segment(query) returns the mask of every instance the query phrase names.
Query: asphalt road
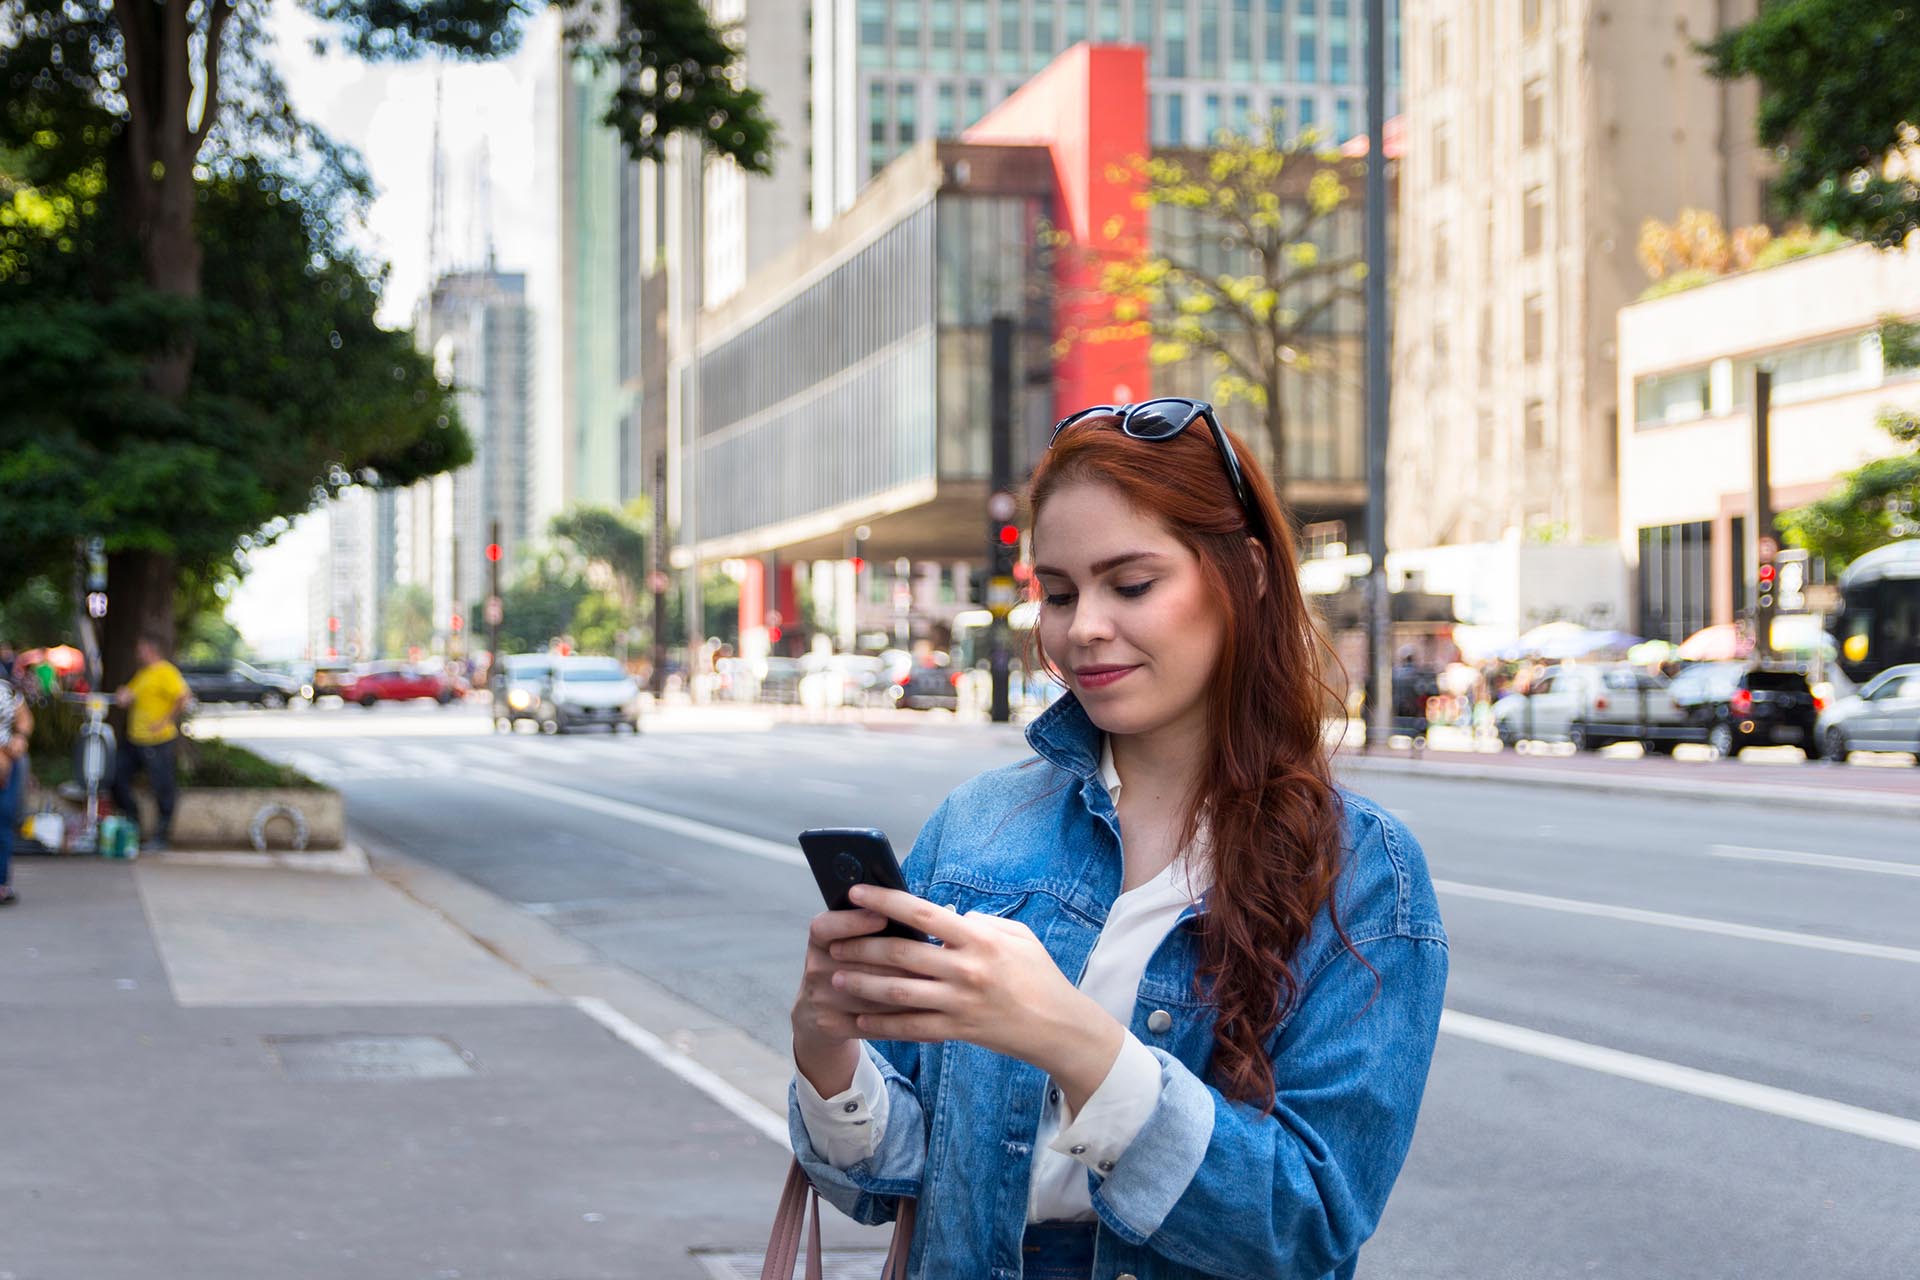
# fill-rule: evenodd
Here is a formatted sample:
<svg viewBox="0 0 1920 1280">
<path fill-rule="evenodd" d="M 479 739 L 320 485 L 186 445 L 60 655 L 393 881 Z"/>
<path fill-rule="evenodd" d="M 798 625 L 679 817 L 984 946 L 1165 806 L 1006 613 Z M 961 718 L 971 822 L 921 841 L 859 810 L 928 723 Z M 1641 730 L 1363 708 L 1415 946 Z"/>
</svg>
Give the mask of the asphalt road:
<svg viewBox="0 0 1920 1280">
<path fill-rule="evenodd" d="M 1425 845 L 1453 944 L 1449 1011 L 1413 1153 L 1361 1274 L 1470 1279 L 1571 1277 L 1920 1277 L 1920 847 L 1911 817 L 1860 817 L 1661 796 L 1636 797 L 1480 781 L 1372 777 L 1360 788 L 1396 812 Z M 879 825 L 902 853 L 939 799 L 968 775 L 1027 754 L 1018 733 L 930 718 L 925 732 L 800 725 L 709 730 L 690 717 L 640 736 L 496 737 L 476 709 L 384 708 L 233 714 L 208 725 L 341 787 L 360 838 L 462 874 L 781 1050 L 805 925 L 819 901 L 806 869 L 774 853 L 808 825 Z"/>
</svg>

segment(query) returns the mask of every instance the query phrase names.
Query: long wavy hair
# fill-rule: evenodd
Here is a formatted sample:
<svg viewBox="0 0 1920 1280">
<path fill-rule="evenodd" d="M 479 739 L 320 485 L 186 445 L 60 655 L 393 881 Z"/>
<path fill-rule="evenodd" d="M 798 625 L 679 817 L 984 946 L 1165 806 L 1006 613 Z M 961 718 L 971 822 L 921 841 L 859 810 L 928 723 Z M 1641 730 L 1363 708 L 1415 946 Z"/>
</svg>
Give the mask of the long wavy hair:
<svg viewBox="0 0 1920 1280">
<path fill-rule="evenodd" d="M 1231 436 L 1260 520 L 1255 528 L 1235 497 L 1210 431 L 1202 421 L 1167 441 L 1139 441 L 1116 429 L 1113 414 L 1082 419 L 1061 432 L 1031 478 L 1028 498 L 1035 516 L 1061 487 L 1082 481 L 1107 485 L 1138 511 L 1151 515 L 1198 556 L 1209 595 L 1227 625 L 1216 676 L 1209 684 L 1207 755 L 1184 810 L 1181 844 L 1189 846 L 1204 822 L 1214 883 L 1203 918 L 1203 957 L 1196 988 L 1215 1008 L 1213 1074 L 1222 1093 L 1269 1111 L 1273 1104 L 1273 1069 L 1265 1043 L 1303 993 L 1292 960 L 1324 906 L 1344 946 L 1349 944 L 1333 897 L 1341 862 L 1343 818 L 1321 727 L 1329 707 L 1344 704 L 1325 674 L 1338 668 L 1299 586 L 1292 523 L 1264 472 L 1239 436 Z M 1056 680 L 1066 681 L 1043 649 L 1039 658 Z"/>
</svg>

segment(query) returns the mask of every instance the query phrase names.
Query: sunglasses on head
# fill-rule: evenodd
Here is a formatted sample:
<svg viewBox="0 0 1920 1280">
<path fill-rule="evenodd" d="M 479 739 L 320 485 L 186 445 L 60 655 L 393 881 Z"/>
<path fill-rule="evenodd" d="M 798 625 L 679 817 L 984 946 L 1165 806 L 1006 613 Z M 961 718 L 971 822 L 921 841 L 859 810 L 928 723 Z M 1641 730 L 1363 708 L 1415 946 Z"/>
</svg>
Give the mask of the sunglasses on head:
<svg viewBox="0 0 1920 1280">
<path fill-rule="evenodd" d="M 1118 415 L 1120 429 L 1130 437 L 1146 441 L 1164 441 L 1179 435 L 1197 419 L 1206 421 L 1221 456 L 1232 489 L 1252 525 L 1259 527 L 1260 520 L 1231 441 L 1209 403 L 1186 398 L 1166 397 L 1135 404 L 1092 406 L 1065 417 L 1054 425 L 1048 448 L 1063 429 L 1087 418 L 1099 415 Z"/>
</svg>

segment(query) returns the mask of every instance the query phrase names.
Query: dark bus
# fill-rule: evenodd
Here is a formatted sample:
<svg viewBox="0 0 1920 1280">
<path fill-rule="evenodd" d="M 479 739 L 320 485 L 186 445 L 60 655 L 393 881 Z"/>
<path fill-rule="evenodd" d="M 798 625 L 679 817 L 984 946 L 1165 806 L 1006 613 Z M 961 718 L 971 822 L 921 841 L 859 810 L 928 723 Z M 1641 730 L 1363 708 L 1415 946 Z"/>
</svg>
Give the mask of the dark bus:
<svg viewBox="0 0 1920 1280">
<path fill-rule="evenodd" d="M 1842 573 L 1837 582 L 1841 595 L 1841 609 L 1829 618 L 1827 628 L 1837 645 L 1839 665 L 1850 680 L 1861 684 L 1890 666 L 1920 661 L 1920 538 L 1880 547 L 1854 560 Z"/>
</svg>

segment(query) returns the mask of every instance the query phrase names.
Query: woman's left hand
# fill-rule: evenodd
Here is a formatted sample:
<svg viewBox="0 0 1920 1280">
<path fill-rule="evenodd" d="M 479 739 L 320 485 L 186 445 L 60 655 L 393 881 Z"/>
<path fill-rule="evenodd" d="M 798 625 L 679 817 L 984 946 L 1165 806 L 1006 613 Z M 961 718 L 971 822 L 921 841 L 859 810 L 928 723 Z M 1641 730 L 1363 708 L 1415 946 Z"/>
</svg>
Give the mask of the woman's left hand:
<svg viewBox="0 0 1920 1280">
<path fill-rule="evenodd" d="M 854 903 L 941 939 L 943 946 L 875 935 L 835 941 L 829 952 L 838 961 L 905 971 L 894 975 L 838 971 L 832 979 L 837 987 L 850 994 L 900 1011 L 860 1015 L 857 1027 L 870 1038 L 926 1042 L 963 1040 L 1031 1063 L 1055 1075 L 1094 1073 L 1090 1086 L 1097 1086 L 1124 1041 L 1125 1029 L 1064 976 L 1033 932 L 1020 922 L 985 914 L 960 915 L 950 909 L 895 890 L 860 884 L 850 891 Z"/>
</svg>

